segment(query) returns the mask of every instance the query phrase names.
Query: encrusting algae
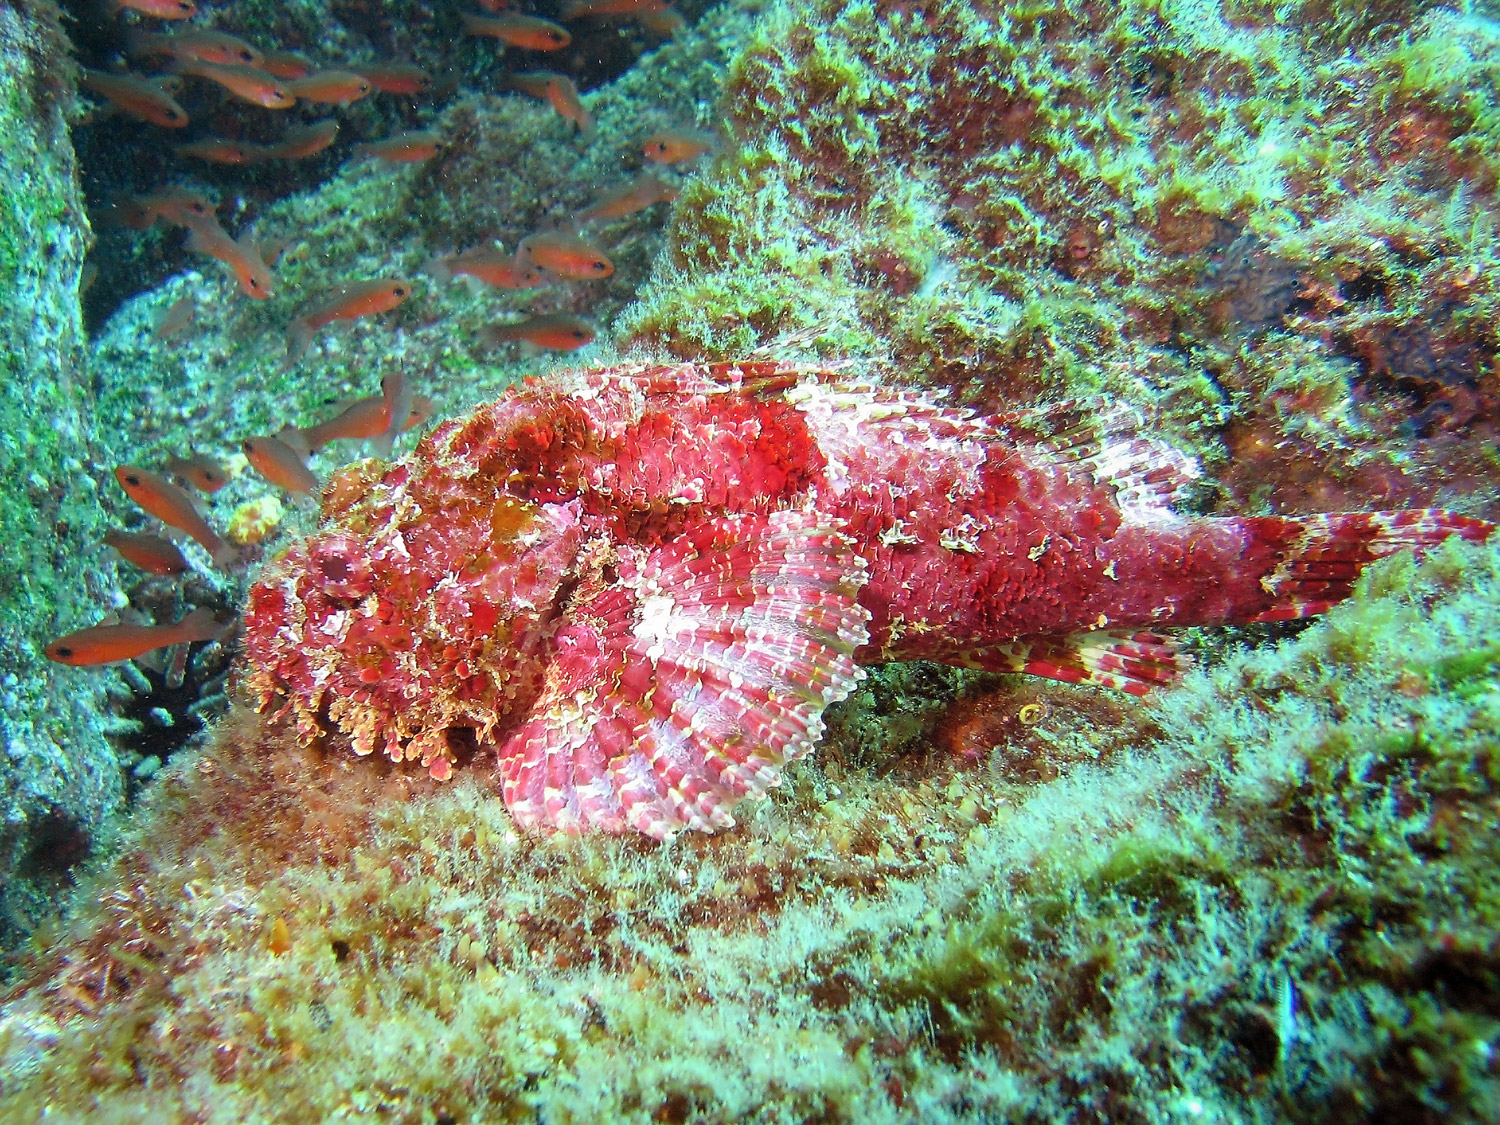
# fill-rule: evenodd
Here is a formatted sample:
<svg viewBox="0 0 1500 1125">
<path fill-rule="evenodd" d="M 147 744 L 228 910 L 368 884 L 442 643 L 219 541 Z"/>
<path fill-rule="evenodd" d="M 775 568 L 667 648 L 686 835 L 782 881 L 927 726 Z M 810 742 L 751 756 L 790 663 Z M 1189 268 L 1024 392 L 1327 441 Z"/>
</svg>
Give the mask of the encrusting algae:
<svg viewBox="0 0 1500 1125">
<path fill-rule="evenodd" d="M 1375 565 L 1350 600 L 1297 638 L 1196 671 L 1117 727 L 1088 726 L 1091 761 L 1072 757 L 1067 727 L 1031 726 L 1031 756 L 1068 762 L 1047 782 L 1010 775 L 1005 750 L 977 770 L 928 749 L 850 765 L 867 732 L 846 728 L 726 836 L 686 836 L 668 848 L 635 838 L 520 836 L 480 770 L 441 785 L 383 762 L 310 748 L 238 709 L 207 753 L 158 781 L 129 846 L 91 889 L 97 902 L 71 934 L 54 936 L 4 1010 L 5 1120 L 105 1106 L 119 1119 L 324 1121 L 346 1113 L 412 1121 L 748 1120 L 1277 1120 L 1281 1104 L 1327 1120 L 1365 1120 L 1441 1089 L 1460 1120 L 1482 1121 L 1495 1096 L 1493 1073 L 1474 1045 L 1500 1032 L 1478 984 L 1492 960 L 1498 659 L 1468 638 L 1500 635 L 1500 553 L 1492 546 L 1446 545 L 1419 565 L 1404 555 Z M 1094 688 L 1049 686 L 1052 712 L 1094 713 Z M 1287 981 L 1299 998 L 1294 1022 L 1276 1014 Z"/>
<path fill-rule="evenodd" d="M 573 40 L 537 55 L 459 30 L 457 8 L 267 9 L 243 0 L 198 14 L 286 86 L 347 101 L 307 111 L 245 104 L 197 73 L 182 83 L 190 146 L 246 163 L 177 162 L 157 126 L 97 117 L 74 130 L 84 167 L 138 171 L 101 236 L 94 315 L 170 270 L 202 266 L 119 308 L 70 374 L 82 212 L 44 176 L 0 230 L 0 264 L 27 293 L 60 270 L 57 431 L 21 402 L 0 419 L 34 457 L 0 461 L 30 619 L 3 605 L 19 675 L 3 686 L 10 757 L 24 830 L 0 861 L 12 931 L 37 925 L 37 849 L 91 836 L 120 794 L 66 806 L 37 777 L 114 778 L 139 798 L 120 842 L 84 866 L 71 919 L 35 931 L 0 1007 L 0 1121 L 1079 1121 L 1495 1121 L 1497 822 L 1500 547 L 1427 538 L 1425 558 L 1335 559 L 1325 618 L 1185 632 L 1196 667 L 1140 700 L 1096 687 L 911 660 L 844 677 L 814 751 L 716 834 L 535 836 L 518 827 L 461 691 L 425 741 L 401 705 L 370 729 L 413 763 L 353 755 L 340 727 L 397 669 L 430 705 L 409 658 L 431 622 L 388 616 L 358 566 L 381 499 L 432 462 L 359 460 L 353 441 L 400 442 L 406 426 L 453 436 L 476 403 L 546 394 L 551 358 L 497 342 L 543 330 L 575 369 L 798 362 L 896 399 L 975 408 L 963 424 L 1072 403 L 1099 419 L 1139 412 L 1151 447 L 1204 474 L 1172 483 L 1174 519 L 1205 526 L 1286 524 L 1288 513 L 1441 509 L 1452 528 L 1496 519 L 1496 22 L 1470 5 L 1053 0 L 1037 5 L 841 0 L 682 10 L 598 4 L 500 14 L 514 26 Z M 350 549 L 322 569 L 362 647 L 350 667 L 224 661 L 237 641 L 167 649 L 117 670 L 35 673 L 43 644 L 121 607 L 165 625 L 204 605 L 225 621 L 253 585 L 334 541 Z M 223 486 L 193 500 L 240 550 L 221 572 L 187 544 L 188 572 L 139 574 L 102 547 L 101 508 L 146 531 L 108 476 L 119 464 L 163 469 L 190 456 Z M 682 489 L 641 505 L 566 475 L 549 496 L 506 476 L 504 497 L 465 514 L 491 545 L 455 588 L 534 544 L 541 515 L 570 503 L 661 550 L 697 501 Z M 280 442 L 318 477 L 334 529 L 309 538 L 311 505 L 253 514 L 263 483 L 222 469 L 246 440 Z M 298 329 L 318 297 L 372 278 L 412 279 L 398 307 Z M 665 657 L 701 623 L 691 602 L 645 586 L 639 625 Z M 279 705 L 299 672 L 352 690 L 286 719 L 251 711 L 251 681 Z M 761 387 L 734 427 L 668 410 L 665 423 L 774 436 L 784 387 Z M 78 55 L 91 68 L 178 58 L 124 32 L 133 14 Z M 44 121 L 75 76 L 44 66 L 1 118 Z M 663 577 L 617 547 L 590 559 L 598 585 Z M 355 146 L 422 129 L 423 161 L 369 160 Z M 0 136 L 0 168 L 49 167 L 48 129 L 28 126 L 36 160 Z M 547 104 L 512 87 L 536 68 L 575 74 Z M 103 727 L 120 740 L 106 770 L 65 748 Z M 228 693 L 228 713 L 207 739 L 167 738 Z M 33 16 L 0 12 L 0 49 L 21 60 L 61 55 L 13 50 Z M 1065 548 L 1056 534 L 1008 560 L 1043 568 Z M 619 450 L 585 444 L 574 469 L 619 469 Z M 940 549 L 967 560 L 974 527 L 939 528 Z M 628 62 L 606 81 L 593 52 L 613 36 Z M 43 699 L 70 692 L 83 719 L 65 724 Z M 510 636 L 450 659 L 483 665 Z M 46 256 L 12 231 L 55 230 Z M 1029 661 L 1072 673 L 1066 646 Z M 153 329 L 182 306 L 194 314 L 161 339 Z M 642 53 L 654 17 L 676 37 Z M 186 238 L 229 263 L 186 257 Z M 580 711 L 568 732 L 608 726 Z"/>
</svg>

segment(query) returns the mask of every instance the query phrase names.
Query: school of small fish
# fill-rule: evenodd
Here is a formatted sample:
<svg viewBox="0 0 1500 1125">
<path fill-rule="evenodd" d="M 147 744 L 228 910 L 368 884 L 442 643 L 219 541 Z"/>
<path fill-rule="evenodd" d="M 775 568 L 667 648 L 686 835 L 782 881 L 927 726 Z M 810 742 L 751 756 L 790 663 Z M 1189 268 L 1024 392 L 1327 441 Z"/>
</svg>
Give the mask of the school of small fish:
<svg viewBox="0 0 1500 1125">
<path fill-rule="evenodd" d="M 82 68 L 79 84 L 114 111 L 167 130 L 187 129 L 190 116 L 176 98 L 186 80 L 218 88 L 226 98 L 279 113 L 300 104 L 338 108 L 377 93 L 411 97 L 431 90 L 433 76 L 411 61 L 389 60 L 320 67 L 299 52 L 262 48 L 217 28 L 184 25 L 198 13 L 191 0 L 116 0 L 115 8 L 133 10 L 136 19 L 161 20 L 172 30 L 151 30 L 140 22 L 123 28 L 123 53 L 131 68 L 111 71 Z M 587 233 L 591 228 L 676 199 L 677 188 L 654 174 L 607 191 L 557 229 L 538 230 L 521 239 L 511 254 L 492 244 L 429 260 L 425 271 L 438 284 L 461 275 L 481 285 L 517 290 L 610 277 L 615 265 Z M 247 462 L 263 479 L 295 496 L 316 497 L 321 486 L 307 458 L 338 440 L 368 441 L 376 453 L 389 454 L 395 436 L 428 420 L 433 405 L 397 374 L 385 377 L 380 395 L 347 404 L 337 415 L 315 425 L 248 437 L 240 446 Z M 142 232 L 159 223 L 186 230 L 185 248 L 223 263 L 245 297 L 261 301 L 276 295 L 275 265 L 285 249 L 243 230 L 233 235 L 217 219 L 218 204 L 201 191 L 177 183 L 113 202 L 104 219 L 119 227 Z M 222 465 L 191 455 L 160 467 L 120 466 L 117 482 L 142 511 L 204 548 L 216 568 L 233 566 L 239 554 L 207 521 L 193 492 L 212 493 L 227 483 Z M 58 662 L 85 665 L 131 659 L 154 648 L 206 639 L 224 630 L 203 610 L 194 610 L 176 624 L 148 625 L 109 622 L 61 637 L 45 653 Z M 306 301 L 286 327 L 286 364 L 296 364 L 326 326 L 393 310 L 413 293 L 413 282 L 402 277 L 355 280 Z M 181 158 L 221 164 L 247 165 L 308 159 L 334 146 L 340 127 L 335 116 L 289 125 L 271 145 L 209 134 L 174 146 Z M 476 0 L 485 13 L 459 13 L 466 34 L 533 51 L 556 51 L 571 43 L 571 33 L 557 22 L 514 11 L 499 0 Z M 554 313 L 491 326 L 480 333 L 481 343 L 560 351 L 581 349 L 596 337 L 596 328 L 581 316 Z M 545 101 L 587 139 L 596 129 L 572 79 L 553 72 L 512 72 L 505 81 L 517 93 Z M 662 35 L 674 34 L 682 20 L 663 0 L 577 0 L 564 8 L 563 20 L 637 20 Z M 134 566 L 158 576 L 181 576 L 191 565 L 171 538 L 120 529 L 103 540 Z M 441 132 L 423 127 L 363 141 L 352 148 L 354 157 L 407 165 L 432 160 L 445 148 Z M 686 163 L 719 148 L 714 134 L 686 129 L 654 135 L 644 143 L 644 156 L 658 164 Z M 197 318 L 197 304 L 186 296 L 153 316 L 151 339 L 161 345 L 186 330 Z"/>
<path fill-rule="evenodd" d="M 432 415 L 432 402 L 424 396 L 413 394 L 402 372 L 393 372 L 383 379 L 381 395 L 348 403 L 334 416 L 307 428 L 285 427 L 276 434 L 247 437 L 241 447 L 247 461 L 265 480 L 288 492 L 315 498 L 322 485 L 307 464 L 307 458 L 336 440 L 368 441 L 382 456 L 389 453 L 397 435 L 425 423 Z M 159 471 L 135 465 L 119 466 L 114 477 L 128 498 L 171 531 L 187 537 L 205 549 L 214 567 L 227 570 L 241 560 L 239 551 L 211 526 L 193 493 L 213 494 L 229 482 L 222 465 L 200 454 L 170 459 Z M 81 666 L 117 663 L 159 648 L 214 639 L 229 630 L 202 606 L 175 623 L 151 625 L 109 621 L 62 636 L 45 647 L 45 655 L 56 662 Z M 107 532 L 102 541 L 131 564 L 153 575 L 173 577 L 186 573 L 191 565 L 173 540 L 151 533 L 117 529 Z"/>
<path fill-rule="evenodd" d="M 278 113 L 300 104 L 338 108 L 378 93 L 409 97 L 431 90 L 433 75 L 408 60 L 388 60 L 321 67 L 297 52 L 262 48 L 216 28 L 194 26 L 155 32 L 134 25 L 124 31 L 124 54 L 137 69 L 114 72 L 83 69 L 80 83 L 116 111 L 165 129 L 187 129 L 190 116 L 174 97 L 187 79 L 220 89 L 225 97 Z M 551 280 L 596 280 L 610 276 L 614 266 L 587 230 L 677 198 L 676 186 L 650 174 L 607 191 L 556 229 L 536 231 L 523 238 L 510 257 L 486 245 L 432 260 L 430 272 L 438 282 L 462 273 L 480 283 L 515 289 L 531 288 Z M 186 249 L 216 259 L 230 269 L 244 295 L 260 301 L 275 295 L 275 249 L 246 230 L 231 235 L 217 220 L 217 204 L 199 191 L 168 184 L 155 191 L 115 201 L 105 219 L 119 226 L 141 231 L 158 222 L 187 229 Z M 174 146 L 179 157 L 229 166 L 309 159 L 337 143 L 339 120 L 328 117 L 287 127 L 275 144 L 208 135 Z M 287 326 L 288 363 L 296 361 L 326 324 L 391 310 L 411 293 L 410 284 L 399 279 L 354 280 L 311 304 Z M 465 34 L 497 40 L 501 46 L 540 52 L 560 51 L 573 40 L 567 28 L 550 20 L 512 10 L 500 0 L 477 0 L 484 13 L 458 12 Z M 552 71 L 511 71 L 503 83 L 522 95 L 545 101 L 585 139 L 594 136 L 595 125 L 572 78 Z M 635 20 L 667 36 L 681 27 L 680 17 L 662 0 L 576 0 L 563 8 L 563 20 Z M 360 142 L 352 147 L 354 157 L 400 164 L 423 163 L 443 152 L 445 139 L 435 128 L 418 128 Z M 643 158 L 659 165 L 683 165 L 720 150 L 720 137 L 709 130 L 685 128 L 655 132 L 640 145 Z M 555 317 L 494 327 L 482 336 L 489 343 L 517 340 L 541 349 L 572 350 L 592 340 L 595 330 L 585 323 L 560 330 Z M 192 20 L 197 6 L 177 0 L 117 0 L 140 17 L 166 21 Z M 158 339 L 168 339 L 192 321 L 193 308 L 174 309 L 158 327 Z"/>
</svg>

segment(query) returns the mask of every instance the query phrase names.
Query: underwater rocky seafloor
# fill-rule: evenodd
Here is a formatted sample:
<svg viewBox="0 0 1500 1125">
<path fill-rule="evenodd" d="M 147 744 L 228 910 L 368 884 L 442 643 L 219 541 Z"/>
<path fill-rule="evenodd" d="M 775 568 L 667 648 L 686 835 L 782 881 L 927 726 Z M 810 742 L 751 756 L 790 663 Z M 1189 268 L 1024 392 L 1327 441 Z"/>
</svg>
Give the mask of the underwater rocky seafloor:
<svg viewBox="0 0 1500 1125">
<path fill-rule="evenodd" d="M 11 933 L 34 930 L 0 1017 L 0 1117 L 234 1120 L 1496 1120 L 1496 897 L 1497 558 L 1494 548 L 1458 547 L 1378 566 L 1354 600 L 1314 625 L 1204 633 L 1201 671 L 1150 701 L 918 664 L 881 669 L 831 715 L 823 746 L 731 834 L 658 846 L 635 840 L 540 841 L 516 836 L 482 762 L 443 785 L 326 747 L 307 750 L 239 705 L 149 777 L 133 714 L 157 677 L 45 668 L 40 645 L 123 604 L 170 617 L 185 603 L 234 608 L 252 571 L 146 584 L 95 545 L 104 519 L 136 520 L 113 489 L 112 467 L 196 449 L 226 457 L 246 435 L 313 419 L 399 364 L 448 416 L 557 361 L 477 346 L 483 325 L 527 311 L 589 312 L 606 331 L 576 364 L 627 354 L 716 359 L 766 347 L 856 360 L 860 373 L 948 392 L 982 410 L 1095 394 L 1126 400 L 1207 465 L 1203 510 L 1263 512 L 1434 504 L 1495 519 L 1497 40 L 1493 11 L 1474 5 L 822 4 L 712 9 L 588 99 L 600 131 L 586 142 L 541 104 L 465 84 L 424 109 L 454 140 L 435 164 L 394 169 L 350 163 L 243 214 L 258 237 L 297 240 L 270 302 L 248 302 L 208 259 L 127 303 L 76 349 L 79 206 L 63 189 L 7 202 L 70 233 L 18 265 L 59 321 L 57 394 L 79 418 L 6 400 L 5 520 L 26 604 L 7 586 L 9 800 Z M 616 276 L 528 293 L 477 293 L 420 277 L 426 258 L 538 228 L 634 173 L 641 134 L 687 121 L 723 124 L 723 150 L 674 176 L 680 198 L 605 229 Z M 308 298 L 355 276 L 417 276 L 414 298 L 383 318 L 327 331 L 297 366 L 282 363 L 285 324 Z M 276 492 L 242 470 L 209 509 L 219 524 Z M 66 102 L 44 41 L 21 31 L 37 97 Z M 151 316 L 191 294 L 198 315 L 169 342 L 151 340 Z M 276 551 L 313 520 L 290 503 L 250 552 Z M 70 870 L 82 884 L 71 921 L 43 921 Z M 261 18 L 225 6 L 208 17 L 227 29 L 269 35 Z M 172 177 L 239 199 L 254 183 L 180 172 Z"/>
<path fill-rule="evenodd" d="M 686 836 L 667 848 L 635 838 L 520 838 L 481 770 L 441 785 L 370 760 L 309 750 L 240 709 L 206 751 L 156 781 L 122 853 L 71 930 L 49 935 L 0 1019 L 4 1119 L 263 1121 L 1057 1121 L 1487 1121 L 1495 1113 L 1496 815 L 1500 741 L 1500 550 L 1453 544 L 1419 565 L 1404 557 L 1379 564 L 1353 599 L 1292 641 L 1227 656 L 1146 706 L 1058 685 L 1019 695 L 998 677 L 975 687 L 963 718 L 873 752 L 869 733 L 912 718 L 858 695 L 819 754 L 723 837 Z M 912 676 L 861 690 L 930 697 L 933 687 Z M 956 751 L 1005 739 L 983 768 L 961 767 Z"/>
</svg>

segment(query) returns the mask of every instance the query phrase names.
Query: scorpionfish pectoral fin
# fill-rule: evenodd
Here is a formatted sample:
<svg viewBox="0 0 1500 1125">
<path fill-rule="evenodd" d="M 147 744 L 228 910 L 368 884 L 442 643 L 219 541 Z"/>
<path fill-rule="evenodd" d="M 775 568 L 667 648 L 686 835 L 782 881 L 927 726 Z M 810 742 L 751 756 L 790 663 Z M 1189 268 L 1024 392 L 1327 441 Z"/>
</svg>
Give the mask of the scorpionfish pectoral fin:
<svg viewBox="0 0 1500 1125">
<path fill-rule="evenodd" d="M 573 832 L 634 830 L 664 840 L 683 828 L 711 832 L 731 827 L 733 805 L 779 784 L 781 764 L 807 753 L 821 735 L 823 709 L 848 695 L 863 675 L 852 655 L 867 638 L 868 614 L 856 601 L 866 577 L 864 563 L 831 520 L 811 510 L 788 510 L 705 519 L 655 549 L 617 543 L 596 581 L 581 586 L 559 627 L 545 684 L 529 716 L 498 748 L 504 800 L 520 826 Z"/>
</svg>

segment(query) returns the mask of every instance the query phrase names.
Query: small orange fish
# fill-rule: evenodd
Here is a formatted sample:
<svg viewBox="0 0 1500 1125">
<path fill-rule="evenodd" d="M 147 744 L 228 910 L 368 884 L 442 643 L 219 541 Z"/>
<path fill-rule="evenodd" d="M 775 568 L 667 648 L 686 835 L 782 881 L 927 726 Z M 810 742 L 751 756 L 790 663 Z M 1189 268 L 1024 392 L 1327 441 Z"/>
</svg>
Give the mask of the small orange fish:
<svg viewBox="0 0 1500 1125">
<path fill-rule="evenodd" d="M 209 29 L 195 28 L 173 34 L 147 32 L 137 29 L 129 29 L 126 34 L 126 53 L 132 57 L 171 56 L 180 59 L 194 59 L 210 63 L 257 67 L 262 65 L 264 58 L 253 46 L 233 35 Z"/>
<path fill-rule="evenodd" d="M 294 493 L 315 494 L 320 487 L 318 481 L 296 450 L 278 438 L 265 436 L 247 439 L 242 444 L 242 450 L 253 468 L 270 483 Z"/>
<path fill-rule="evenodd" d="M 47 657 L 55 662 L 78 666 L 98 665 L 132 659 L 153 650 L 175 644 L 200 642 L 212 639 L 220 631 L 211 610 L 204 606 L 193 610 L 176 623 L 169 625 L 101 625 L 71 633 L 52 642 L 44 650 Z"/>
<path fill-rule="evenodd" d="M 518 323 L 490 326 L 482 331 L 483 338 L 491 345 L 509 341 L 521 341 L 546 350 L 573 351 L 590 343 L 596 335 L 593 325 L 580 317 L 563 314 L 532 317 Z"/>
<path fill-rule="evenodd" d="M 664 0 L 570 0 L 562 6 L 561 17 L 569 21 L 584 18 L 634 18 L 640 15 L 659 12 L 666 7 Z"/>
<path fill-rule="evenodd" d="M 146 230 L 154 224 L 158 217 L 155 212 L 140 205 L 138 198 L 127 200 L 118 200 L 108 204 L 96 214 L 91 213 L 91 220 L 95 226 L 109 226 L 135 230 Z"/>
<path fill-rule="evenodd" d="M 321 104 L 348 104 L 359 100 L 368 95 L 373 88 L 370 82 L 359 74 L 343 70 L 325 70 L 287 82 L 288 88 L 298 99 Z"/>
<path fill-rule="evenodd" d="M 646 158 L 656 163 L 673 164 L 689 161 L 707 153 L 718 152 L 720 141 L 714 134 L 700 130 L 684 129 L 672 129 L 659 132 L 647 138 L 643 144 L 643 152 Z"/>
<path fill-rule="evenodd" d="M 539 51 L 557 50 L 570 45 L 571 35 L 566 29 L 548 20 L 509 12 L 503 12 L 490 16 L 460 13 L 466 31 L 472 35 L 496 38 L 512 46 Z"/>
<path fill-rule="evenodd" d="M 386 394 L 355 400 L 333 418 L 298 431 L 298 441 L 307 447 L 310 452 L 316 452 L 335 440 L 370 440 L 388 432 L 391 401 Z M 429 418 L 433 411 L 433 402 L 425 396 L 413 396 L 403 432 L 419 426 Z"/>
<path fill-rule="evenodd" d="M 386 138 L 357 146 L 358 153 L 393 162 L 416 163 L 428 160 L 437 155 L 442 143 L 442 138 L 438 133 L 428 130 L 414 130 L 394 134 Z"/>
<path fill-rule="evenodd" d="M 176 146 L 176 154 L 192 157 L 213 163 L 232 165 L 238 165 L 255 163 L 265 158 L 265 150 L 262 146 L 249 142 L 234 141 L 217 137 L 207 137 L 192 143 Z"/>
<path fill-rule="evenodd" d="M 283 80 L 303 78 L 312 71 L 312 63 L 305 56 L 293 51 L 272 50 L 264 53 L 264 57 L 258 65 L 265 72 Z"/>
<path fill-rule="evenodd" d="M 135 197 L 135 203 L 166 223 L 177 226 L 186 226 L 194 219 L 207 219 L 214 215 L 217 205 L 198 191 L 177 186 L 170 186 L 153 193 Z"/>
<path fill-rule="evenodd" d="M 161 343 L 186 328 L 194 319 L 196 312 L 196 305 L 192 298 L 187 296 L 180 298 L 168 307 L 158 310 L 153 317 L 153 327 L 151 338 L 154 343 Z"/>
<path fill-rule="evenodd" d="M 295 362 L 305 351 L 317 330 L 334 321 L 381 313 L 400 305 L 411 293 L 410 281 L 395 279 L 383 279 L 351 284 L 335 291 L 313 310 L 293 320 L 288 327 L 288 363 Z"/>
<path fill-rule="evenodd" d="M 196 14 L 197 9 L 192 0 L 110 0 L 110 7 L 117 11 L 125 8 L 129 8 L 143 15 L 165 20 L 175 20 L 188 19 Z"/>
<path fill-rule="evenodd" d="M 172 63 L 171 68 L 174 72 L 202 78 L 214 82 L 241 100 L 267 108 L 285 109 L 295 105 L 296 99 L 289 90 L 292 85 L 253 67 L 212 63 L 193 58 L 185 59 L 178 58 Z"/>
<path fill-rule="evenodd" d="M 430 75 L 420 67 L 410 63 L 392 62 L 377 62 L 352 68 L 377 90 L 388 93 L 410 95 L 424 92 L 431 86 L 432 80 Z"/>
<path fill-rule="evenodd" d="M 282 238 L 261 243 L 262 258 L 268 267 L 274 269 L 281 262 L 292 263 L 306 261 L 310 254 L 307 243 L 299 241 L 294 238 Z"/>
<path fill-rule="evenodd" d="M 219 491 L 228 483 L 228 478 L 220 465 L 212 459 L 199 455 L 191 455 L 187 457 L 178 457 L 170 459 L 166 464 L 166 468 L 169 473 L 183 479 L 199 491 L 210 494 Z"/>
<path fill-rule="evenodd" d="M 588 207 L 576 214 L 575 221 L 581 224 L 609 221 L 639 212 L 659 202 L 671 202 L 679 196 L 677 188 L 648 173 L 642 175 L 631 183 L 599 198 Z"/>
<path fill-rule="evenodd" d="M 544 72 L 516 73 L 510 76 L 512 86 L 531 96 L 548 101 L 554 110 L 565 119 L 575 123 L 583 137 L 591 137 L 595 131 L 595 124 L 592 116 L 582 104 L 576 86 L 570 78 L 562 75 Z"/>
<path fill-rule="evenodd" d="M 135 466 L 122 466 L 115 471 L 116 478 L 131 499 L 147 512 L 171 526 L 186 533 L 208 551 L 216 567 L 225 568 L 237 558 L 237 552 L 217 534 L 198 511 L 189 494 L 160 475 Z"/>
<path fill-rule="evenodd" d="M 530 235 L 520 242 L 515 257 L 515 269 L 522 275 L 531 275 L 539 268 L 559 277 L 574 279 L 600 279 L 608 277 L 614 272 L 613 263 L 601 250 L 581 237 L 561 231 L 552 231 Z"/>
<path fill-rule="evenodd" d="M 189 564 L 176 545 L 167 540 L 155 535 L 117 530 L 110 530 L 103 537 L 103 542 L 114 549 L 126 560 L 136 566 L 153 574 L 164 576 L 179 574 L 187 570 Z"/>
<path fill-rule="evenodd" d="M 191 251 L 204 253 L 231 266 L 244 293 L 257 300 L 269 298 L 274 291 L 271 273 L 261 256 L 258 246 L 247 231 L 237 240 L 231 238 L 214 219 L 191 222 L 186 248 Z"/>
<path fill-rule="evenodd" d="M 334 143 L 339 126 L 337 121 L 330 118 L 288 130 L 279 143 L 266 147 L 263 151 L 264 158 L 288 160 L 303 159 L 324 151 Z"/>
<path fill-rule="evenodd" d="M 522 289 L 534 287 L 541 279 L 536 269 L 522 271 L 517 269 L 515 257 L 498 248 L 478 248 L 455 256 L 430 259 L 423 268 L 438 282 L 445 282 L 459 275 L 469 276 L 487 285 L 509 289 Z"/>
<path fill-rule="evenodd" d="M 183 188 L 170 187 L 158 192 L 135 196 L 128 200 L 111 203 L 100 215 L 101 222 L 134 230 L 146 230 L 159 220 L 171 225 L 186 226 L 190 217 L 207 218 L 214 213 L 216 205 L 199 193 Z"/>
<path fill-rule="evenodd" d="M 118 109 L 139 119 L 167 128 L 181 128 L 187 126 L 189 120 L 186 112 L 162 87 L 159 79 L 148 79 L 129 74 L 114 74 L 82 68 L 80 72 L 80 82 L 83 87 L 105 98 Z"/>
<path fill-rule="evenodd" d="M 673 38 L 686 28 L 686 22 L 680 12 L 667 5 L 660 11 L 643 13 L 639 17 L 640 25 L 657 35 L 666 38 Z"/>
</svg>

